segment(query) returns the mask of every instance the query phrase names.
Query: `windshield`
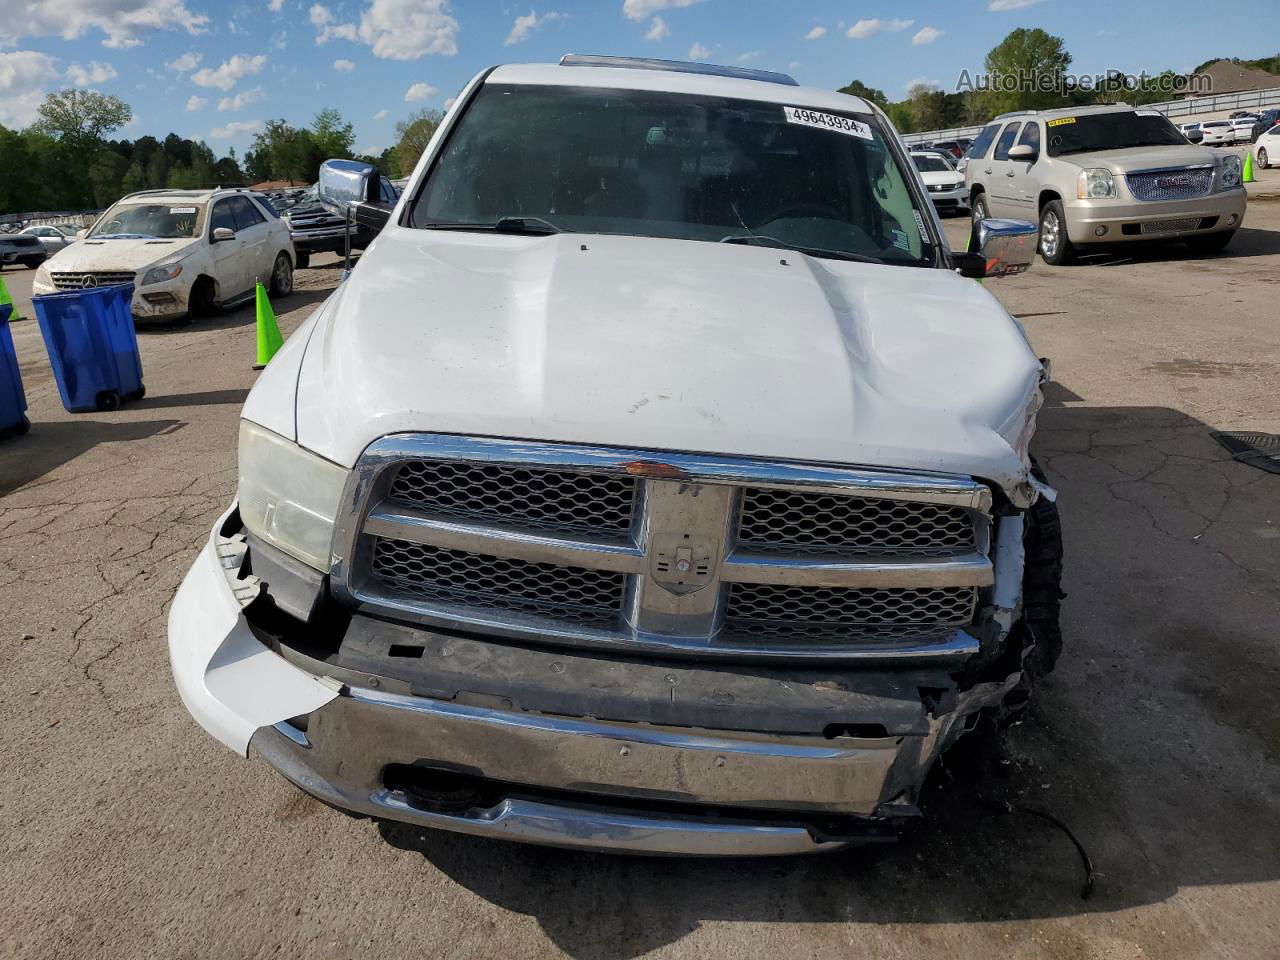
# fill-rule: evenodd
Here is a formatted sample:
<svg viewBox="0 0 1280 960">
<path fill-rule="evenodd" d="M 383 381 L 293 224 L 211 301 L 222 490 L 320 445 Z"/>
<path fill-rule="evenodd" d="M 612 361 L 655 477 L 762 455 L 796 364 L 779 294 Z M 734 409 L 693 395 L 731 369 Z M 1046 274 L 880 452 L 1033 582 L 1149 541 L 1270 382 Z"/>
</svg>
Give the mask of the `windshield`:
<svg viewBox="0 0 1280 960">
<path fill-rule="evenodd" d="M 658 92 L 551 86 L 489 85 L 481 90 L 450 137 L 412 209 L 411 224 L 417 227 L 465 224 L 491 228 L 505 218 L 536 218 L 545 226 L 571 232 L 635 235 L 715 242 L 756 243 L 800 249 L 818 256 L 876 259 L 902 265 L 932 265 L 929 243 L 903 173 L 872 116 L 838 115 L 768 103 Z"/>
<path fill-rule="evenodd" d="M 1163 115 L 1154 113 L 1115 112 L 1046 120 L 1049 156 L 1137 147 L 1175 145 L 1186 146 L 1186 140 Z"/>
<path fill-rule="evenodd" d="M 955 169 L 942 157 L 935 155 L 929 155 L 913 154 L 912 159 L 917 169 L 921 172 L 950 172 Z"/>
<path fill-rule="evenodd" d="M 102 218 L 89 236 L 96 238 L 146 238 L 169 239 L 190 238 L 196 236 L 203 221 L 204 204 L 190 204 L 177 201 L 170 203 L 120 203 L 109 210 Z"/>
</svg>

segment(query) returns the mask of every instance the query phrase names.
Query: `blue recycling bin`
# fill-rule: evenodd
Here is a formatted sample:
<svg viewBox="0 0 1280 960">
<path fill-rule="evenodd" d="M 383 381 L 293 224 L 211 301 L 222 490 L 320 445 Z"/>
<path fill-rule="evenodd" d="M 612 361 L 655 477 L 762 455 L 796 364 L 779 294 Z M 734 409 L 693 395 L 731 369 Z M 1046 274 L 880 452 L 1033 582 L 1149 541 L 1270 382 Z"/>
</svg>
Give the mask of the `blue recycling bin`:
<svg viewBox="0 0 1280 960">
<path fill-rule="evenodd" d="M 145 396 L 138 345 L 131 312 L 132 283 L 34 296 L 32 301 L 64 407 L 71 412 L 117 409 L 123 403 Z"/>
<path fill-rule="evenodd" d="M 25 414 L 27 406 L 18 363 L 9 325 L 12 308 L 9 304 L 0 304 L 0 439 L 25 434 L 31 425 Z"/>
</svg>

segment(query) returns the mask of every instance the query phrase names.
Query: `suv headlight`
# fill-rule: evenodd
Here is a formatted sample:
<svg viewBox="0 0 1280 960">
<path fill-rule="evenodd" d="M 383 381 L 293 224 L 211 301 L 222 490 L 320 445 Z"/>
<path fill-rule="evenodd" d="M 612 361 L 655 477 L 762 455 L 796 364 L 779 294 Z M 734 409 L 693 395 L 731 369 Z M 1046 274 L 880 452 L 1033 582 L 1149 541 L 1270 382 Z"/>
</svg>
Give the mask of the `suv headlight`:
<svg viewBox="0 0 1280 960">
<path fill-rule="evenodd" d="M 1233 154 L 1227 154 L 1222 157 L 1223 164 L 1222 173 L 1222 185 L 1227 188 L 1239 186 L 1242 178 L 1240 158 Z"/>
<path fill-rule="evenodd" d="M 317 570 L 328 573 L 331 557 L 331 541 L 334 522 L 348 474 L 347 470 L 258 425 L 242 420 L 239 433 L 239 510 L 244 526 L 254 535 Z"/>
<path fill-rule="evenodd" d="M 51 275 L 47 264 L 42 264 L 37 269 L 33 282 L 47 286 L 52 286 Z"/>
<path fill-rule="evenodd" d="M 1112 198 L 1116 196 L 1116 188 L 1111 171 L 1105 168 L 1093 168 L 1082 170 L 1078 177 L 1077 198 L 1082 199 L 1089 199 Z"/>
<path fill-rule="evenodd" d="M 147 285 L 166 281 L 174 279 L 182 273 L 183 269 L 181 262 L 176 261 L 153 267 L 146 271 L 140 285 Z"/>
</svg>

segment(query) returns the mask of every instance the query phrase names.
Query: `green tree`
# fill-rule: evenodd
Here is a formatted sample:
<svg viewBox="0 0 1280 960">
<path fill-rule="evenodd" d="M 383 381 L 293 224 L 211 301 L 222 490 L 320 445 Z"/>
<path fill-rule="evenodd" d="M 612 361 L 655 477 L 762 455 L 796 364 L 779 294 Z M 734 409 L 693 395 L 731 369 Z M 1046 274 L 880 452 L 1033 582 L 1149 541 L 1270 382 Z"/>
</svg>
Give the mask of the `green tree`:
<svg viewBox="0 0 1280 960">
<path fill-rule="evenodd" d="M 396 125 L 397 144 L 392 150 L 392 158 L 394 162 L 393 176 L 407 176 L 413 169 L 444 117 L 443 111 L 426 108 L 412 114 L 407 118 Z"/>
<path fill-rule="evenodd" d="M 121 195 L 136 192 L 145 188 L 145 175 L 141 163 L 135 159 L 129 166 L 122 178 L 121 185 Z"/>
<path fill-rule="evenodd" d="M 94 205 L 98 207 L 105 207 L 115 202 L 123 193 L 121 186 L 125 173 L 129 167 L 129 161 L 119 153 L 111 149 L 104 149 L 93 162 L 89 172 Z"/>
<path fill-rule="evenodd" d="M 117 97 L 90 91 L 70 89 L 48 94 L 38 109 L 39 117 L 36 127 L 55 137 L 81 159 L 89 159 L 102 147 L 104 136 L 122 127 L 132 119 L 132 109 Z"/>
<path fill-rule="evenodd" d="M 345 121 L 338 110 L 331 108 L 326 108 L 315 115 L 310 131 L 310 136 L 317 151 L 323 155 L 321 162 L 325 159 L 339 158 L 346 159 L 351 157 L 351 148 L 355 139 L 351 123 Z"/>
<path fill-rule="evenodd" d="M 858 97 L 875 104 L 881 108 L 887 110 L 889 103 L 887 96 L 881 90 L 864 85 L 861 81 L 855 79 L 846 86 L 839 89 L 839 93 Z"/>
<path fill-rule="evenodd" d="M 989 115 L 1013 110 L 1049 108 L 1066 102 L 1066 93 L 1061 84 L 1061 78 L 1073 60 L 1062 38 L 1051 35 L 1041 29 L 1018 28 L 1009 33 L 985 58 L 985 70 L 989 76 L 1011 81 L 1014 89 L 1000 89 L 997 81 L 986 97 Z"/>
</svg>

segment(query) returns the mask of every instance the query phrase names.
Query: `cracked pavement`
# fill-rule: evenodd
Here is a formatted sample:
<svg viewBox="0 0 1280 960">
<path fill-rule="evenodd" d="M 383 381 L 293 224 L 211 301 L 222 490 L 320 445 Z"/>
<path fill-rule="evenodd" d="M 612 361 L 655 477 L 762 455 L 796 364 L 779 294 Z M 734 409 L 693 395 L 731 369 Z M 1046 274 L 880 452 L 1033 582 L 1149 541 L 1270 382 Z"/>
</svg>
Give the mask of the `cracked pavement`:
<svg viewBox="0 0 1280 960">
<path fill-rule="evenodd" d="M 1064 660 L 995 760 L 954 759 L 930 798 L 931 821 L 901 845 L 804 860 L 717 863 L 606 857 L 513 846 L 345 818 L 298 793 L 257 760 L 243 761 L 211 740 L 184 713 L 168 673 L 165 628 L 168 603 L 210 526 L 234 493 L 237 412 L 254 376 L 252 311 L 241 310 L 214 323 L 140 334 L 149 397 L 110 415 L 62 412 L 33 322 L 14 326 L 35 425 L 29 437 L 0 445 L 0 622 L 0 754 L 10 775 L 0 782 L 0 955 L 20 957 L 561 957 L 829 957 L 1266 958 L 1280 954 L 1280 541 L 1280 477 L 1235 462 L 1208 436 L 1211 429 L 1280 431 L 1280 341 L 1274 330 L 1280 203 L 1256 202 L 1227 256 L 1193 261 L 1178 251 L 1107 257 L 988 284 L 1055 364 L 1035 450 L 1060 495 L 1067 549 Z M 1000 815 L 992 799 L 1037 807 L 1065 820 L 1090 850 L 1101 876 L 1093 899 L 1079 900 L 1079 868 L 1067 840 L 1033 818 Z M 301 289 L 276 308 L 286 334 L 311 312 L 338 276 L 332 267 L 300 272 Z M 21 301 L 21 272 L 4 276 Z M 964 224 L 946 221 L 955 244 Z"/>
</svg>

